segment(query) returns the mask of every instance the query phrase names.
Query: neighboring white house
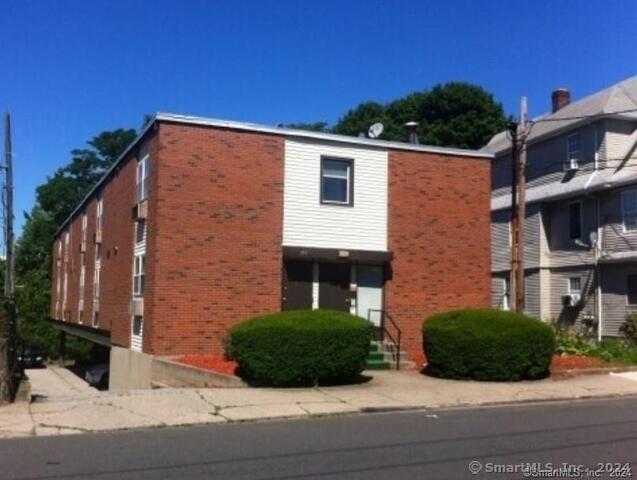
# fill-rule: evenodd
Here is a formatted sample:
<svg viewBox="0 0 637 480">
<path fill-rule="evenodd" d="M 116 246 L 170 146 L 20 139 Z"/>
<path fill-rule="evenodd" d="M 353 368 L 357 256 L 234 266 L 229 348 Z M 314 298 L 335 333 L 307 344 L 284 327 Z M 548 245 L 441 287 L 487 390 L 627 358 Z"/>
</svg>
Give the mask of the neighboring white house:
<svg viewBox="0 0 637 480">
<path fill-rule="evenodd" d="M 637 307 L 637 78 L 633 77 L 571 104 L 567 89 L 554 90 L 552 97 L 552 113 L 535 119 L 532 124 L 528 145 L 527 196 L 527 213 L 525 231 L 526 312 L 530 315 L 567 324 L 578 324 L 585 320 L 602 324 L 597 333 L 601 336 L 616 336 L 627 314 Z M 495 154 L 492 172 L 492 301 L 495 307 L 509 308 L 511 171 L 511 143 L 505 131 L 492 138 L 484 150 Z"/>
</svg>

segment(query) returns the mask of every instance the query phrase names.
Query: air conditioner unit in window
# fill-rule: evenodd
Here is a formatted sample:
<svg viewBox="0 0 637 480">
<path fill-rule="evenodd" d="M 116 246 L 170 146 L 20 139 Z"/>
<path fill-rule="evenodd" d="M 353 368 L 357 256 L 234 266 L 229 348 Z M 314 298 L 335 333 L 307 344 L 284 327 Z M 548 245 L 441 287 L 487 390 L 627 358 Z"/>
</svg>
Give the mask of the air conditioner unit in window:
<svg viewBox="0 0 637 480">
<path fill-rule="evenodd" d="M 573 293 L 566 295 L 562 296 L 562 302 L 564 307 L 575 307 L 580 303 L 581 299 L 581 295 L 577 293 Z"/>
<path fill-rule="evenodd" d="M 130 302 L 129 309 L 129 314 L 133 316 L 143 316 L 144 308 L 144 302 L 143 298 L 135 298 Z"/>
<path fill-rule="evenodd" d="M 148 211 L 148 204 L 147 200 L 143 200 L 134 206 L 132 211 L 132 215 L 134 220 L 143 220 L 147 219 Z"/>
<path fill-rule="evenodd" d="M 97 244 L 101 244 L 102 242 L 102 230 L 100 229 L 95 232 L 93 237 L 94 239 L 94 243 Z"/>
<path fill-rule="evenodd" d="M 579 163 L 578 159 L 573 158 L 563 164 L 563 167 L 564 171 L 575 171 L 579 170 Z"/>
</svg>

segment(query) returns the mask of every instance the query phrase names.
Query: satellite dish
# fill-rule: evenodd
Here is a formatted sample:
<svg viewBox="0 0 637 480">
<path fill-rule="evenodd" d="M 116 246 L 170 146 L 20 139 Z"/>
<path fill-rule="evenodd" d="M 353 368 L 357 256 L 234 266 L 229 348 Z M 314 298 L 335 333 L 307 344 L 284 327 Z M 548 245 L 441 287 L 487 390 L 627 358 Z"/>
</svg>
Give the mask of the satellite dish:
<svg viewBox="0 0 637 480">
<path fill-rule="evenodd" d="M 384 129 L 384 125 L 383 124 L 379 122 L 380 123 L 375 123 L 369 127 L 368 134 L 369 138 L 378 138 L 382 133 Z"/>
</svg>

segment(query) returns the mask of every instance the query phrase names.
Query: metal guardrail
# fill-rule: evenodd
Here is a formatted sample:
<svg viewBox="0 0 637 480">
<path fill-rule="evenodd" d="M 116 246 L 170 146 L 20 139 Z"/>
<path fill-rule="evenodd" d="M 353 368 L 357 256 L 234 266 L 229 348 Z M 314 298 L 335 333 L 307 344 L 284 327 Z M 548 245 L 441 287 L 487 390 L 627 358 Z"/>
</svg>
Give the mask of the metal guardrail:
<svg viewBox="0 0 637 480">
<path fill-rule="evenodd" d="M 368 319 L 371 323 L 371 313 L 380 313 L 381 315 L 380 329 L 381 333 L 381 341 L 384 341 L 386 336 L 394 346 L 394 353 L 396 361 L 396 370 L 400 369 L 401 346 L 402 332 L 396 323 L 386 310 L 380 309 L 368 309 Z M 387 318 L 395 331 L 395 336 L 388 330 L 385 321 Z"/>
</svg>

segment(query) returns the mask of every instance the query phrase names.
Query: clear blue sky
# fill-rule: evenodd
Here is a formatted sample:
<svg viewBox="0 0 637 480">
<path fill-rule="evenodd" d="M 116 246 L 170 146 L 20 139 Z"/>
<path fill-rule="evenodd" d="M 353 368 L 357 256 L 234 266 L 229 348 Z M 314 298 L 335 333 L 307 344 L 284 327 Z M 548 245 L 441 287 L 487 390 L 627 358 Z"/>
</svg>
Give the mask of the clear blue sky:
<svg viewBox="0 0 637 480">
<path fill-rule="evenodd" d="M 520 95 L 527 95 L 533 116 L 548 109 L 550 92 L 555 86 L 568 86 L 576 99 L 637 73 L 636 33 L 637 1 L 449 1 L 241 1 L 58 1 L 0 0 L 0 108 L 13 114 L 17 182 L 16 205 L 20 225 L 23 211 L 32 208 L 35 187 L 69 159 L 69 152 L 104 129 L 139 126 L 144 114 L 162 111 L 267 123 L 325 120 L 332 123 L 348 109 L 365 100 L 387 101 L 410 92 L 454 79 L 475 82 L 492 91 L 508 113 L 516 113 Z"/>
</svg>

